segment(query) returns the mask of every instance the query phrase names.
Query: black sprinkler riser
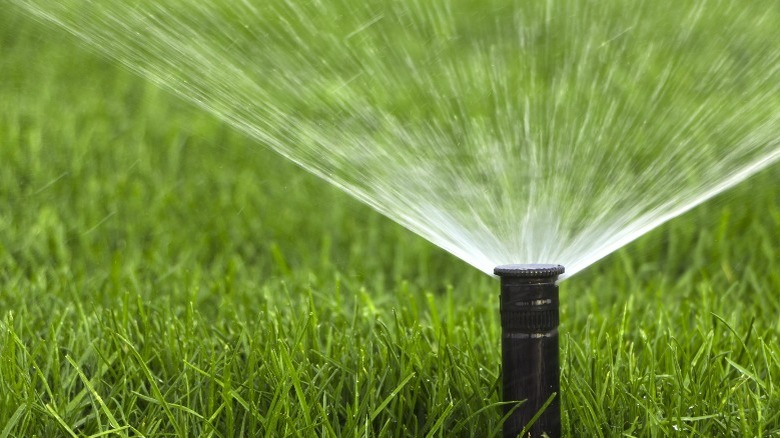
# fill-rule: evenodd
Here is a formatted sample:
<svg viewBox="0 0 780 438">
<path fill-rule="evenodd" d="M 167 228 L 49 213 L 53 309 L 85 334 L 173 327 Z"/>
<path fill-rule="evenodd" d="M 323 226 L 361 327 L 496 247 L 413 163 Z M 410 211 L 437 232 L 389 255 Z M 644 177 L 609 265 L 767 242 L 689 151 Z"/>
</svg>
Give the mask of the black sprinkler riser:
<svg viewBox="0 0 780 438">
<path fill-rule="evenodd" d="M 545 434 L 552 438 L 560 437 L 561 433 L 560 413 L 559 352 L 558 327 L 559 323 L 559 303 L 557 277 L 565 271 L 561 265 L 505 265 L 495 268 L 494 272 L 501 280 L 500 310 L 502 331 L 502 361 L 503 401 L 511 402 L 524 401 L 519 407 L 513 403 L 506 405 L 505 412 L 514 411 L 504 424 L 503 438 L 515 438 L 555 393 L 555 396 L 544 411 L 527 432 L 525 436 L 540 437 Z"/>
</svg>

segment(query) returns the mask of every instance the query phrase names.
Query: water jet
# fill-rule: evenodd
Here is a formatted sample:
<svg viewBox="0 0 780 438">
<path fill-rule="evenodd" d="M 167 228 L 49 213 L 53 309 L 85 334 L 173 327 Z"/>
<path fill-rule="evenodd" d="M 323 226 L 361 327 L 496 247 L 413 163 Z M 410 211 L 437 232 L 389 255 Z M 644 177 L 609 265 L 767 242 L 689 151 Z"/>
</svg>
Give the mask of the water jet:
<svg viewBox="0 0 780 438">
<path fill-rule="evenodd" d="M 293 2 L 281 0 L 214 1 L 178 0 L 166 2 L 9 0 L 11 4 L 38 20 L 68 31 L 90 47 L 221 120 L 488 275 L 497 264 L 552 260 L 565 266 L 567 278 L 651 230 L 780 161 L 780 49 L 775 38 L 780 6 L 772 1 L 706 7 L 699 3 L 659 2 L 590 2 L 555 0 L 545 2 L 399 1 L 355 1 Z"/>
<path fill-rule="evenodd" d="M 524 430 L 533 437 L 540 437 L 543 433 L 551 437 L 561 436 L 560 409 L 559 354 L 558 330 L 559 318 L 558 276 L 564 273 L 564 266 L 549 264 L 511 264 L 496 267 L 493 272 L 501 279 L 500 311 L 502 334 L 502 401 L 509 402 L 523 402 L 519 406 L 513 403 L 505 404 L 506 413 L 510 414 L 504 424 L 503 434 L 505 438 L 515 438 Z M 531 427 L 526 427 L 543 408 Z"/>
</svg>

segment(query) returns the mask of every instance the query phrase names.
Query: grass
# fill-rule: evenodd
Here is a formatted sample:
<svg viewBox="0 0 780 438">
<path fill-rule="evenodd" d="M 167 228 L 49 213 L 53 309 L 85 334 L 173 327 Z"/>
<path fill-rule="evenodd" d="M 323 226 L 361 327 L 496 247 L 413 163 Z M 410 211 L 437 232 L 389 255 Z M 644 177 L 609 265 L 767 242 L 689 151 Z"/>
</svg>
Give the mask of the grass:
<svg viewBox="0 0 780 438">
<path fill-rule="evenodd" d="M 0 15 L 0 370 L 0 438 L 40 436 L 497 436 L 501 427 L 498 387 L 500 349 L 495 282 L 209 118 L 125 72 L 12 13 Z M 650 234 L 562 285 L 563 428 L 569 436 L 780 436 L 780 275 L 777 245 L 780 215 L 779 169 L 775 168 Z"/>
</svg>

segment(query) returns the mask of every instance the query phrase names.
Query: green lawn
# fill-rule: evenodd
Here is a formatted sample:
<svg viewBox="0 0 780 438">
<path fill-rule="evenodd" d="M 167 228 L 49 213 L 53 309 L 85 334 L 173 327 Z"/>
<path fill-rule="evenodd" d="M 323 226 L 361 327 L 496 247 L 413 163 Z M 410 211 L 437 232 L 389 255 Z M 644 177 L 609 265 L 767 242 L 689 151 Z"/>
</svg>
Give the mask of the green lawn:
<svg viewBox="0 0 780 438">
<path fill-rule="evenodd" d="M 485 276 L 210 118 L 52 32 L 4 9 L 0 13 L 0 438 L 71 436 L 494 436 L 500 432 L 498 282 Z M 568 436 L 780 436 L 780 191 L 777 165 L 731 192 L 666 225 L 562 284 L 562 360 L 563 424 Z"/>
</svg>

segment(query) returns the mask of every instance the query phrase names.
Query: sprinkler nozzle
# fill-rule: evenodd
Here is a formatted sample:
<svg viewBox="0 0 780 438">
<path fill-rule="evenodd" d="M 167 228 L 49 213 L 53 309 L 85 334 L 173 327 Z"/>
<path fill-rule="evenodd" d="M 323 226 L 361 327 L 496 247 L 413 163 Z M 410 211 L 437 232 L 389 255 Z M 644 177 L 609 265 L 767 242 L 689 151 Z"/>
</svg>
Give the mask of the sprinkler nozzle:
<svg viewBox="0 0 780 438">
<path fill-rule="evenodd" d="M 547 264 L 512 264 L 495 267 L 494 274 L 501 278 L 500 310 L 502 333 L 502 372 L 503 388 L 502 399 L 506 402 L 522 402 L 519 406 L 513 403 L 508 403 L 505 407 L 506 412 L 513 412 L 504 423 L 503 434 L 505 438 L 516 438 L 538 412 L 547 404 L 543 412 L 527 430 L 528 436 L 539 437 L 545 434 L 551 438 L 559 437 L 561 433 L 560 414 L 559 352 L 558 331 L 559 319 L 558 276 L 564 272 L 564 266 Z"/>
</svg>

